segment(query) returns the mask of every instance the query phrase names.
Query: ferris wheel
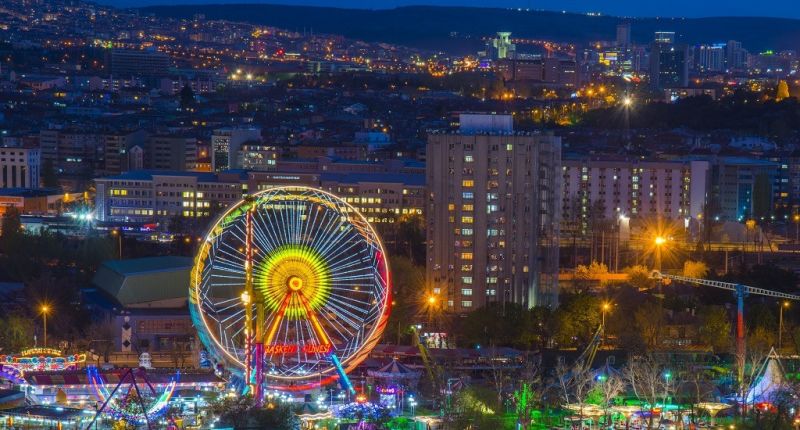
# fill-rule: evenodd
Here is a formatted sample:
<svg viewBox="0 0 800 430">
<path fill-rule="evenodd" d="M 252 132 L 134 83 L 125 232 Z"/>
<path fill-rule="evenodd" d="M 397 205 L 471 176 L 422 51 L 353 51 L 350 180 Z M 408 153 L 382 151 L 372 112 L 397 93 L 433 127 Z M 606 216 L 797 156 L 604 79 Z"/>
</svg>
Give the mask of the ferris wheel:
<svg viewBox="0 0 800 430">
<path fill-rule="evenodd" d="M 330 193 L 308 187 L 277 187 L 258 193 L 234 205 L 214 223 L 199 249 L 191 275 L 190 308 L 201 341 L 212 355 L 234 372 L 243 375 L 247 385 L 257 397 L 265 388 L 281 390 L 305 390 L 338 379 L 349 384 L 345 375 L 359 364 L 376 344 L 384 329 L 389 314 L 390 288 L 387 259 L 377 234 L 364 217 L 353 207 Z"/>
</svg>

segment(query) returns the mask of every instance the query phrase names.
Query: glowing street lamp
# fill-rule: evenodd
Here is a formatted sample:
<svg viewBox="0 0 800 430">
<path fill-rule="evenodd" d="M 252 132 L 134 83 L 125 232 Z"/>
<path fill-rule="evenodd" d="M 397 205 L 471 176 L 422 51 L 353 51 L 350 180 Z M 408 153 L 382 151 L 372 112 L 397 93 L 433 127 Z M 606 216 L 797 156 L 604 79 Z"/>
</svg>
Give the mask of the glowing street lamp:
<svg viewBox="0 0 800 430">
<path fill-rule="evenodd" d="M 50 307 L 46 304 L 42 304 L 40 308 L 40 311 L 43 317 L 43 343 L 44 347 L 47 347 L 47 316 L 50 311 Z"/>
<path fill-rule="evenodd" d="M 661 264 L 661 256 L 662 248 L 666 243 L 666 238 L 660 235 L 655 237 L 654 241 L 655 247 L 655 255 L 656 259 L 655 263 L 656 271 L 657 269 L 660 273 L 662 269 Z"/>
<path fill-rule="evenodd" d="M 780 310 L 779 315 L 780 315 L 779 322 L 779 339 L 778 343 L 779 347 L 779 351 L 782 347 L 782 343 L 783 321 L 783 315 L 784 309 L 789 307 L 790 304 L 789 301 L 783 301 L 780 306 Z"/>
<path fill-rule="evenodd" d="M 623 105 L 627 108 L 632 106 L 633 102 L 633 100 L 631 97 L 627 96 L 625 97 L 624 97 L 622 101 Z"/>
<path fill-rule="evenodd" d="M 606 313 L 610 310 L 611 306 L 612 305 L 608 302 L 603 302 L 601 306 L 602 314 L 602 324 L 605 331 L 605 319 Z"/>
</svg>

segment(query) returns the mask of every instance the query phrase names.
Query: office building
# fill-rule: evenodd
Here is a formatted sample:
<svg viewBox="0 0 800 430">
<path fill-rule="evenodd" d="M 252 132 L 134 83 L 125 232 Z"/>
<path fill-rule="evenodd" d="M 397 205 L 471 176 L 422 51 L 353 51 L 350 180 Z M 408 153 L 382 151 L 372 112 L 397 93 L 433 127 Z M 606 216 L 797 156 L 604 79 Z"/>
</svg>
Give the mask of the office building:
<svg viewBox="0 0 800 430">
<path fill-rule="evenodd" d="M 701 45 L 695 48 L 694 53 L 694 69 L 700 72 L 717 72 L 724 71 L 726 66 L 726 49 L 725 44 L 715 44 L 713 45 Z"/>
<path fill-rule="evenodd" d="M 689 76 L 688 67 L 688 48 L 685 46 L 660 43 L 655 43 L 651 46 L 649 75 L 651 88 L 655 90 L 662 90 L 666 88 L 683 88 L 688 86 L 688 80 Z"/>
<path fill-rule="evenodd" d="M 675 43 L 675 32 L 657 31 L 659 32 L 655 32 L 654 43 L 661 44 L 665 44 L 670 45 Z"/>
<path fill-rule="evenodd" d="M 238 166 L 246 170 L 276 170 L 279 151 L 278 147 L 265 145 L 251 144 L 244 144 L 238 152 Z"/>
<path fill-rule="evenodd" d="M 111 54 L 111 73 L 116 77 L 122 78 L 137 77 L 159 77 L 167 75 L 170 59 L 167 54 L 153 50 L 122 50 L 114 49 Z"/>
<path fill-rule="evenodd" d="M 237 174 L 218 175 L 211 173 L 155 171 L 142 170 L 128 172 L 118 175 L 95 179 L 96 191 L 95 213 L 98 221 L 111 222 L 149 223 L 168 220 L 174 217 L 210 217 L 221 209 L 240 200 L 246 191 L 243 187 L 243 178 Z"/>
<path fill-rule="evenodd" d="M 742 47 L 742 43 L 734 40 L 729 40 L 725 47 L 725 61 L 727 69 L 736 70 L 746 69 L 748 52 Z"/>
<path fill-rule="evenodd" d="M 557 304 L 558 243 L 560 210 L 561 141 L 559 137 L 514 131 L 510 115 L 487 115 L 461 114 L 459 131 L 429 134 L 427 148 L 427 168 L 428 200 L 426 208 L 427 237 L 428 247 L 426 269 L 426 277 L 432 288 L 431 293 L 441 295 L 444 305 L 450 311 L 461 313 L 472 311 L 491 302 L 514 302 L 530 307 L 539 305 L 552 306 Z"/>
<path fill-rule="evenodd" d="M 254 127 L 230 127 L 214 130 L 211 140 L 212 169 L 217 172 L 225 170 L 239 168 L 237 164 L 239 157 L 239 152 L 243 144 L 247 143 L 256 144 L 261 144 L 261 129 Z"/>
<path fill-rule="evenodd" d="M 39 188 L 40 184 L 40 152 L 39 148 L 6 147 L 0 147 L 0 188 Z"/>
<path fill-rule="evenodd" d="M 569 87 L 576 87 L 579 83 L 579 77 L 577 64 L 574 60 L 554 58 L 547 58 L 545 59 L 516 59 L 502 60 L 497 62 L 496 69 L 506 81 L 518 82 L 522 81 L 535 83 L 537 82 L 551 84 L 556 86 Z"/>
<path fill-rule="evenodd" d="M 771 161 L 740 157 L 719 157 L 713 161 L 711 172 L 711 193 L 709 210 L 714 217 L 724 221 L 744 221 L 750 219 L 767 219 L 773 214 L 774 194 L 774 186 L 780 171 L 781 164 Z"/>
<path fill-rule="evenodd" d="M 624 22 L 617 25 L 616 30 L 616 47 L 624 50 L 630 47 L 631 43 L 631 22 Z"/>
</svg>

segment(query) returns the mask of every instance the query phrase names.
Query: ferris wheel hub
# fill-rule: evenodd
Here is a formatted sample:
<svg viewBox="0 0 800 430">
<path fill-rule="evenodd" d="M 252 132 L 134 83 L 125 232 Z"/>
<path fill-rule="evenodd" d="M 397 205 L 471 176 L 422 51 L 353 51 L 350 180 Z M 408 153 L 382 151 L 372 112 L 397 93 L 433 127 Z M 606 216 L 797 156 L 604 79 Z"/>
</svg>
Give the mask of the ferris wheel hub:
<svg viewBox="0 0 800 430">
<path fill-rule="evenodd" d="M 290 290 L 294 291 L 298 291 L 302 289 L 303 287 L 303 281 L 300 277 L 294 276 L 290 276 L 287 281 L 288 286 Z"/>
</svg>

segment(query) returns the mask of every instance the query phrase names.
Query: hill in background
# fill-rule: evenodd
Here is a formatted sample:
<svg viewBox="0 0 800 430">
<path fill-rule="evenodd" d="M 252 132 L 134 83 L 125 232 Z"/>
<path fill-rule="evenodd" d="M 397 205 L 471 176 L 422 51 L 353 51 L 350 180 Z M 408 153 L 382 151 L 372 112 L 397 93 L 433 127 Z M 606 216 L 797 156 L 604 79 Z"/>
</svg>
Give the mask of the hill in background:
<svg viewBox="0 0 800 430">
<path fill-rule="evenodd" d="M 500 31 L 512 31 L 514 37 L 519 37 L 583 43 L 599 40 L 614 40 L 615 26 L 623 19 L 616 17 L 540 11 L 521 11 L 509 9 L 454 7 L 414 6 L 383 10 L 346 9 L 323 7 L 258 4 L 227 4 L 223 5 L 192 5 L 154 6 L 139 8 L 142 13 L 175 18 L 190 18 L 201 12 L 208 19 L 221 19 L 246 22 L 300 31 L 304 29 L 320 33 L 336 34 L 351 38 L 374 42 L 386 42 L 427 49 L 437 49 L 470 52 L 482 46 L 479 38 Z M 789 49 L 800 50 L 800 20 L 790 19 L 746 17 L 686 18 L 631 18 L 633 40 L 637 43 L 650 43 L 655 31 L 675 31 L 680 42 L 693 44 L 723 42 L 732 39 L 742 42 L 744 47 L 752 52 Z"/>
</svg>

